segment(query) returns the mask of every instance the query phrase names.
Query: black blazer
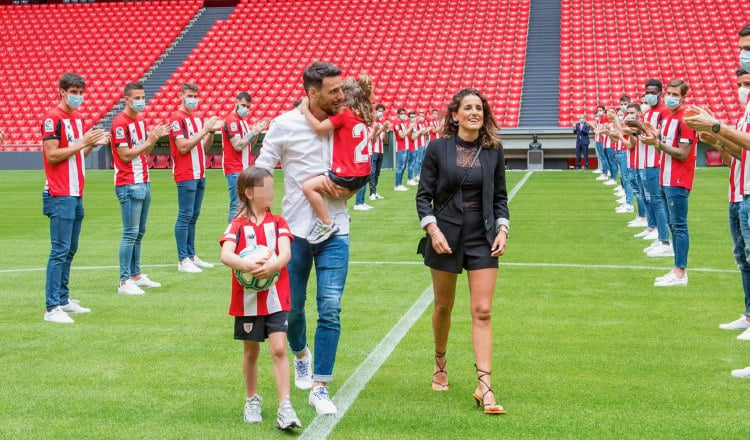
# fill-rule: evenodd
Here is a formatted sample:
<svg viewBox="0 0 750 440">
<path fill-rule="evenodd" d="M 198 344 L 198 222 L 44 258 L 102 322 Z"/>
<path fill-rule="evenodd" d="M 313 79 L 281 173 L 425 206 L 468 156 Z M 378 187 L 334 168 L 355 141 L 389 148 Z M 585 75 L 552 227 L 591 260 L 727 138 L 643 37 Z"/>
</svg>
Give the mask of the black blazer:
<svg viewBox="0 0 750 440">
<path fill-rule="evenodd" d="M 422 166 L 416 200 L 417 213 L 424 228 L 424 221 L 435 220 L 451 246 L 458 241 L 463 219 L 463 204 L 462 191 L 459 189 L 451 201 L 446 200 L 459 185 L 466 171 L 456 165 L 456 155 L 455 138 L 451 139 L 438 138 L 428 144 Z M 502 145 L 499 149 L 483 148 L 478 159 L 482 167 L 482 204 L 485 234 L 488 242 L 491 246 L 495 238 L 497 224 L 509 224 L 509 214 L 507 202 L 504 155 Z M 434 212 L 438 210 L 447 202 L 445 208 L 436 216 Z"/>
</svg>

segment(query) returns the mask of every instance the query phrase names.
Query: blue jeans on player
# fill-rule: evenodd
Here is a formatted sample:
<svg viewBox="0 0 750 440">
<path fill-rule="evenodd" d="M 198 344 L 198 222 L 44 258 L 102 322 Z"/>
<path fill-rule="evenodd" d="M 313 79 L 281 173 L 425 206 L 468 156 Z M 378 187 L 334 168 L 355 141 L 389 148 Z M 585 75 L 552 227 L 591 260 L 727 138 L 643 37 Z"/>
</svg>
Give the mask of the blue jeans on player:
<svg viewBox="0 0 750 440">
<path fill-rule="evenodd" d="M 412 151 L 408 151 L 407 158 L 407 172 L 408 180 L 412 180 L 416 174 L 416 166 L 418 159 L 419 154 L 417 149 Z"/>
<path fill-rule="evenodd" d="M 191 258 L 196 255 L 195 246 L 195 234 L 196 224 L 200 213 L 206 185 L 205 178 L 201 179 L 188 180 L 177 183 L 178 195 L 178 215 L 174 230 L 179 260 L 181 261 L 187 258 Z"/>
<path fill-rule="evenodd" d="M 287 266 L 289 275 L 291 294 L 291 309 L 288 314 L 288 324 L 287 337 L 292 353 L 303 354 L 307 346 L 305 304 L 307 297 L 307 285 L 313 262 L 315 266 L 317 286 L 316 298 L 318 315 L 316 332 L 314 337 L 313 380 L 326 383 L 331 382 L 340 333 L 340 322 L 341 300 L 344 290 L 348 270 L 349 250 L 349 235 L 337 235 L 319 244 L 309 244 L 305 238 L 295 236 L 291 246 L 291 259 Z"/>
<path fill-rule="evenodd" d="M 672 234 L 672 238 L 674 253 L 674 264 L 676 268 L 686 268 L 689 246 L 689 235 L 687 223 L 689 190 L 681 187 L 677 187 L 663 186 L 662 191 L 663 201 L 666 208 L 669 226 Z"/>
<path fill-rule="evenodd" d="M 366 185 L 365 185 L 356 193 L 355 200 L 355 205 L 363 205 L 365 202 L 365 197 Z"/>
<path fill-rule="evenodd" d="M 119 260 L 120 280 L 125 281 L 136 275 L 140 275 L 140 258 L 141 242 L 146 230 L 146 224 L 151 200 L 150 183 L 139 183 L 114 187 L 120 204 L 123 227 L 123 232 L 119 250 Z"/>
<path fill-rule="evenodd" d="M 645 216 L 647 220 L 647 224 L 649 228 L 656 228 L 656 221 L 654 212 L 649 199 L 646 196 L 646 184 L 647 178 L 646 173 L 646 169 L 638 169 L 633 171 L 635 171 L 637 188 L 638 190 L 638 203 L 639 207 L 638 212 L 639 217 Z"/>
<path fill-rule="evenodd" d="M 240 173 L 231 173 L 226 176 L 228 191 L 229 201 L 229 205 L 228 224 L 233 219 L 237 212 L 239 205 L 239 200 L 236 188 L 237 179 Z"/>
<path fill-rule="evenodd" d="M 396 151 L 396 159 L 395 182 L 395 186 L 403 185 L 402 184 L 403 173 L 406 166 L 407 158 L 407 150 Z"/>
<path fill-rule="evenodd" d="M 670 241 L 670 233 L 666 206 L 662 197 L 662 188 L 660 184 L 660 167 L 648 167 L 645 171 L 646 178 L 645 183 L 645 196 L 647 201 L 650 205 L 654 213 L 654 220 L 658 233 L 658 240 L 667 243 Z"/>
<path fill-rule="evenodd" d="M 50 311 L 56 307 L 68 304 L 69 298 L 69 290 L 68 286 L 71 264 L 78 247 L 79 237 L 84 216 L 83 202 L 81 197 L 60 196 L 55 198 L 46 191 L 43 194 L 43 214 L 50 218 L 50 231 L 51 247 L 46 272 L 46 283 L 45 287 L 46 301 L 46 310 Z"/>
<path fill-rule="evenodd" d="M 733 254 L 739 269 L 740 269 L 744 293 L 745 311 L 745 316 L 750 316 L 750 263 L 748 260 L 750 250 L 747 243 L 750 243 L 750 223 L 748 223 L 749 217 L 746 204 L 743 200 L 743 202 L 729 203 L 729 222 L 730 230 L 733 241 Z"/>
<path fill-rule="evenodd" d="M 615 148 L 604 148 L 605 152 L 608 163 L 609 174 L 611 179 L 616 180 L 618 173 L 618 165 Z"/>
<path fill-rule="evenodd" d="M 603 142 L 597 141 L 599 142 L 595 142 L 598 161 L 598 167 L 604 174 L 608 174 L 609 170 L 608 159 L 606 158 L 606 154 L 603 147 Z"/>
<path fill-rule="evenodd" d="M 625 203 L 629 205 L 633 205 L 633 189 L 632 182 L 630 174 L 631 170 L 628 166 L 627 151 L 618 151 L 617 154 L 618 167 L 620 171 L 620 177 L 621 185 L 625 193 L 626 202 Z"/>
<path fill-rule="evenodd" d="M 373 153 L 370 159 L 371 167 L 371 171 L 369 183 L 370 191 L 370 195 L 377 193 L 376 189 L 382 166 L 383 160 L 383 153 Z"/>
<path fill-rule="evenodd" d="M 426 147 L 422 147 L 417 150 L 417 154 L 415 168 L 415 175 L 420 175 L 421 173 L 422 164 L 425 156 L 426 151 Z"/>
</svg>

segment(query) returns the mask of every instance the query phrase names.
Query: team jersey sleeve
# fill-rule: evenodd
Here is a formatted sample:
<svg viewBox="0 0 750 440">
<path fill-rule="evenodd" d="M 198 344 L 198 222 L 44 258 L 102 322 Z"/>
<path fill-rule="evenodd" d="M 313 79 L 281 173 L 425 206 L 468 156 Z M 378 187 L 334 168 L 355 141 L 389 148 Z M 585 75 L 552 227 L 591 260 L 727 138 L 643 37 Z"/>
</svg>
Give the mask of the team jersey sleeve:
<svg viewBox="0 0 750 440">
<path fill-rule="evenodd" d="M 41 129 L 43 141 L 50 140 L 59 140 L 61 137 L 61 125 L 59 120 L 55 116 L 49 115 L 43 120 L 42 124 Z"/>
<path fill-rule="evenodd" d="M 225 125 L 224 129 L 229 139 L 230 139 L 237 135 L 241 135 L 241 129 L 240 122 L 235 119 L 229 119 Z"/>
<path fill-rule="evenodd" d="M 224 232 L 219 242 L 220 246 L 223 246 L 225 242 L 229 241 L 232 242 L 237 243 L 237 235 L 239 230 L 242 225 L 242 218 L 235 218 L 227 227 Z"/>
<path fill-rule="evenodd" d="M 347 109 L 346 110 L 328 118 L 328 120 L 334 125 L 334 129 L 338 129 L 346 123 L 346 121 L 350 119 L 351 110 Z"/>
<path fill-rule="evenodd" d="M 184 127 L 183 122 L 176 114 L 171 117 L 170 128 L 170 135 L 174 141 L 175 140 L 184 139 L 186 136 Z"/>
<path fill-rule="evenodd" d="M 117 122 L 111 126 L 111 137 L 113 145 L 119 148 L 124 147 L 129 147 L 129 143 L 127 135 L 126 127 L 122 124 Z"/>
<path fill-rule="evenodd" d="M 697 135 L 695 131 L 689 127 L 682 121 L 680 121 L 680 128 L 679 143 L 685 143 L 694 144 L 697 140 Z"/>
<path fill-rule="evenodd" d="M 278 237 L 288 237 L 292 242 L 294 238 L 290 228 L 286 220 L 281 216 L 277 216 L 276 221 L 278 228 Z"/>
</svg>

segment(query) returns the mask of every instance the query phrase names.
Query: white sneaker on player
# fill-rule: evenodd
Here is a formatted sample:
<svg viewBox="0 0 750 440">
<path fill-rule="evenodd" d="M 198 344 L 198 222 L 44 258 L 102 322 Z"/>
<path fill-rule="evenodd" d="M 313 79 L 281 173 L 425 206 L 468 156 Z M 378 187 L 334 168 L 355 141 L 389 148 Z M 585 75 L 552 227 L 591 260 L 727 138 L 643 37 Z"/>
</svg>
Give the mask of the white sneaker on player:
<svg viewBox="0 0 750 440">
<path fill-rule="evenodd" d="M 746 379 L 750 379 L 750 367 L 745 367 L 747 368 L 732 370 L 731 375 L 732 377 Z"/>
<path fill-rule="evenodd" d="M 646 227 L 648 226 L 647 219 L 644 217 L 637 217 L 628 223 L 628 227 Z"/>
<path fill-rule="evenodd" d="M 644 253 L 646 254 L 653 249 L 661 244 L 662 243 L 658 240 L 655 240 L 645 248 L 643 250 Z"/>
<path fill-rule="evenodd" d="M 141 274 L 140 278 L 136 280 L 135 279 L 133 280 L 138 287 L 153 288 L 157 288 L 161 287 L 161 283 L 160 283 L 150 280 L 146 274 Z"/>
<path fill-rule="evenodd" d="M 66 313 L 80 313 L 78 314 L 86 313 L 90 313 L 92 309 L 80 306 L 79 301 L 73 299 L 69 299 L 67 304 L 60 306 L 61 309 Z"/>
<path fill-rule="evenodd" d="M 248 423 L 262 423 L 262 399 L 256 394 L 247 398 L 244 408 L 243 415 L 244 421 Z"/>
<path fill-rule="evenodd" d="M 295 357 L 293 362 L 294 366 L 295 376 L 294 382 L 296 387 L 304 390 L 312 388 L 313 382 L 312 378 L 311 355 L 308 348 L 306 356 L 302 359 L 298 359 Z"/>
<path fill-rule="evenodd" d="M 411 179 L 407 181 L 407 185 L 412 186 L 414 186 L 418 184 L 417 180 Z"/>
<path fill-rule="evenodd" d="M 368 211 L 373 208 L 371 207 L 367 207 L 370 205 L 362 204 L 356 204 L 353 206 L 353 210 L 362 211 Z"/>
<path fill-rule="evenodd" d="M 203 271 L 197 266 L 188 258 L 178 262 L 178 271 L 188 273 L 199 273 Z"/>
<path fill-rule="evenodd" d="M 369 197 L 370 200 L 373 201 L 377 200 L 377 198 L 376 194 L 371 194 Z"/>
<path fill-rule="evenodd" d="M 688 282 L 688 277 L 686 272 L 684 277 L 680 278 L 673 272 L 675 271 L 671 271 L 655 281 L 654 284 L 655 287 L 662 287 L 683 286 L 687 286 Z"/>
<path fill-rule="evenodd" d="M 315 386 L 311 391 L 309 397 L 309 404 L 315 408 L 318 415 L 328 415 L 337 413 L 337 408 L 330 398 L 326 386 Z"/>
<path fill-rule="evenodd" d="M 617 192 L 624 191 L 622 185 L 618 184 L 614 189 L 613 187 L 613 192 Z"/>
<path fill-rule="evenodd" d="M 195 266 L 199 267 L 200 268 L 213 268 L 214 264 L 206 262 L 202 260 L 196 255 L 191 260 Z"/>
<path fill-rule="evenodd" d="M 629 204 L 626 203 L 616 208 L 615 211 L 616 213 L 621 214 L 626 213 L 630 213 L 634 212 L 633 206 Z"/>
<path fill-rule="evenodd" d="M 376 199 L 381 200 L 379 199 L 384 199 L 384 196 L 383 196 L 376 192 L 374 195 Z"/>
<path fill-rule="evenodd" d="M 620 204 L 621 205 L 626 203 L 626 197 L 623 195 L 617 198 L 616 203 Z"/>
<path fill-rule="evenodd" d="M 649 229 L 647 228 L 642 231 L 633 235 L 633 237 L 638 238 L 642 238 L 646 235 L 650 233 Z"/>
<path fill-rule="evenodd" d="M 741 315 L 737 320 L 726 323 L 720 324 L 719 328 L 723 330 L 745 330 L 750 328 L 750 322 L 748 322 L 745 315 Z"/>
<path fill-rule="evenodd" d="M 601 171 L 599 176 L 594 180 L 600 181 L 604 181 L 608 180 L 608 176 L 604 174 L 601 174 Z"/>
<path fill-rule="evenodd" d="M 394 187 L 394 191 L 399 191 L 404 192 L 402 191 L 407 191 L 410 189 L 402 185 L 399 185 Z"/>
<path fill-rule="evenodd" d="M 134 280 L 129 279 L 122 283 L 118 284 L 118 290 L 117 288 L 118 293 L 126 295 L 142 295 L 146 293 L 138 286 Z"/>
<path fill-rule="evenodd" d="M 50 311 L 44 313 L 44 320 L 49 322 L 58 323 L 63 323 L 65 324 L 74 323 L 73 319 L 69 317 L 67 313 L 63 311 L 60 307 L 56 307 Z"/>
<path fill-rule="evenodd" d="M 609 179 L 604 182 L 604 185 L 609 186 L 613 186 L 617 185 L 616 181 L 612 179 Z"/>
<path fill-rule="evenodd" d="M 602 170 L 597 168 L 592 171 L 595 174 L 602 174 Z"/>
<path fill-rule="evenodd" d="M 648 252 L 646 255 L 653 258 L 666 257 L 673 257 L 674 253 L 672 245 L 659 244 Z"/>
<path fill-rule="evenodd" d="M 657 240 L 658 238 L 658 230 L 655 228 L 648 233 L 648 234 L 644 236 L 643 237 L 644 240 Z"/>
<path fill-rule="evenodd" d="M 747 341 L 750 341 L 750 329 L 747 329 L 735 338 L 738 340 Z"/>
</svg>

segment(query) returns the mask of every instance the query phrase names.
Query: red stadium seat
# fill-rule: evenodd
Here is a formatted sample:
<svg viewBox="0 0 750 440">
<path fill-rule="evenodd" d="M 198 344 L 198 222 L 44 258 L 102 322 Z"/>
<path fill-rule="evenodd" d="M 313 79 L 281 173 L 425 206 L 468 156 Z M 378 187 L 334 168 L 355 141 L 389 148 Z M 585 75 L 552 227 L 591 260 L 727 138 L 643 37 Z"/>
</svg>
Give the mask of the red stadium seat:
<svg viewBox="0 0 750 440">
<path fill-rule="evenodd" d="M 167 169 L 172 167 L 172 160 L 170 154 L 155 154 L 154 168 L 159 169 Z"/>
<path fill-rule="evenodd" d="M 720 153 L 716 150 L 710 149 L 706 151 L 706 165 L 711 167 L 724 165 Z"/>
</svg>

